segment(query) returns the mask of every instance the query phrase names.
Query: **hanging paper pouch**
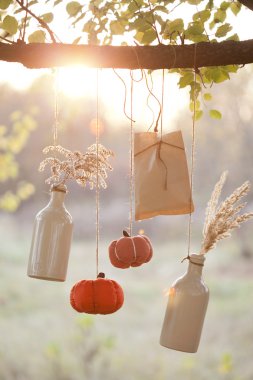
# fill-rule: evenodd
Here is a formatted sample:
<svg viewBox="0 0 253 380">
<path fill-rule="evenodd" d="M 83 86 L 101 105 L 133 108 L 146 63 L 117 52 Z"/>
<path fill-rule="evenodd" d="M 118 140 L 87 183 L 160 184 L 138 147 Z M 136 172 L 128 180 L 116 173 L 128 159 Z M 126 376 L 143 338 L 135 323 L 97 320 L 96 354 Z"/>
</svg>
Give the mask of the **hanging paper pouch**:
<svg viewBox="0 0 253 380">
<path fill-rule="evenodd" d="M 147 132 L 135 133 L 134 148 L 135 184 L 135 219 L 140 220 L 149 218 L 160 215 L 173 215 L 186 214 L 192 212 L 194 208 L 191 196 L 191 192 L 184 144 L 181 131 L 176 131 L 163 135 L 162 140 L 156 132 Z"/>
</svg>

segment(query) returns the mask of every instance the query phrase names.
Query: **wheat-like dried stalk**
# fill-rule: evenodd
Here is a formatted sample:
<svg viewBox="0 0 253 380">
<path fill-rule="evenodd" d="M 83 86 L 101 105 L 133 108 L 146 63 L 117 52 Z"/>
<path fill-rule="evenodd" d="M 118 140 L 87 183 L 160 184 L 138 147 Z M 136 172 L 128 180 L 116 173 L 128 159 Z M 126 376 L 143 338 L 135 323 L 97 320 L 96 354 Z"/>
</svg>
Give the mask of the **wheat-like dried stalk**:
<svg viewBox="0 0 253 380">
<path fill-rule="evenodd" d="M 61 160 L 55 157 L 49 157 L 42 161 L 39 167 L 39 171 L 45 171 L 46 166 L 50 166 L 51 176 L 46 179 L 46 183 L 57 185 L 64 184 L 68 180 L 74 179 L 80 185 L 84 187 L 88 184 L 92 190 L 96 185 L 98 176 L 98 186 L 101 187 L 106 188 L 107 171 L 112 169 L 111 165 L 108 162 L 108 158 L 114 155 L 112 151 L 107 149 L 102 145 L 92 144 L 84 155 L 78 151 L 73 152 L 59 145 L 55 146 L 48 146 L 43 149 L 43 154 L 53 153 L 54 156 L 57 154 L 65 157 L 65 160 Z"/>
<path fill-rule="evenodd" d="M 239 227 L 241 223 L 245 222 L 253 217 L 253 213 L 247 213 L 240 215 L 237 214 L 246 206 L 246 203 L 237 204 L 237 202 L 247 194 L 250 188 L 250 183 L 247 181 L 238 188 L 218 206 L 219 199 L 227 176 L 227 172 L 224 172 L 215 186 L 206 210 L 206 214 L 203 231 L 203 239 L 200 254 L 204 254 L 215 247 L 218 241 L 231 236 L 231 231 Z"/>
</svg>

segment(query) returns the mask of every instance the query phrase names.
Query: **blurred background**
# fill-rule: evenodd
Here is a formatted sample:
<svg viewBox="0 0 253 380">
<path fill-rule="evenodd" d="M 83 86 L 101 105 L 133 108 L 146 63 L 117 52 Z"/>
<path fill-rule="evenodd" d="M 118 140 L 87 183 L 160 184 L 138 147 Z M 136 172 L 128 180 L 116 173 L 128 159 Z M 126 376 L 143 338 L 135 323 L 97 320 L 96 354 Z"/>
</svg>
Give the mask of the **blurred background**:
<svg viewBox="0 0 253 380">
<path fill-rule="evenodd" d="M 100 191 L 100 269 L 121 284 L 125 292 L 125 304 L 117 313 L 106 316 L 93 316 L 76 313 L 69 304 L 69 293 L 73 284 L 81 279 L 95 278 L 95 193 L 71 182 L 65 204 L 74 221 L 74 233 L 66 283 L 56 283 L 27 278 L 26 273 L 34 218 L 37 212 L 49 202 L 49 187 L 44 183 L 48 173 L 38 173 L 38 166 L 43 157 L 42 148 L 52 143 L 52 130 L 54 122 L 54 79 L 51 72 L 27 70 L 18 65 L 8 64 L 9 80 L 5 78 L 7 65 L 2 64 L 0 90 L 0 242 L 0 379 L 7 380 L 99 380 L 155 380 L 175 379 L 180 380 L 253 380 L 252 354 L 253 350 L 252 308 L 253 280 L 252 222 L 246 224 L 229 239 L 221 242 L 216 249 L 208 253 L 204 271 L 204 279 L 210 290 L 210 299 L 199 349 L 195 355 L 177 352 L 159 346 L 159 338 L 167 301 L 166 291 L 174 280 L 185 272 L 188 263 L 180 261 L 187 253 L 188 216 L 163 216 L 134 224 L 134 233 L 142 229 L 151 238 L 154 248 L 154 256 L 151 262 L 136 269 L 121 270 L 111 267 L 108 257 L 108 244 L 121 236 L 122 230 L 128 226 L 130 180 L 129 175 L 130 123 L 123 111 L 125 92 L 123 84 L 111 70 L 103 70 L 100 75 L 99 88 L 99 115 L 102 144 L 114 151 L 116 156 L 110 160 L 114 170 L 108 175 L 108 189 Z M 210 89 L 214 100 L 203 103 L 204 116 L 196 124 L 197 139 L 194 180 L 194 200 L 196 210 L 193 215 L 192 238 L 192 252 L 199 252 L 205 208 L 213 188 L 224 169 L 230 172 L 222 195 L 223 199 L 246 180 L 253 181 L 253 128 L 253 85 L 252 66 L 242 69 L 228 81 Z M 87 69 L 74 70 L 62 69 L 59 73 L 59 134 L 58 143 L 69 149 L 84 151 L 95 141 L 94 122 L 96 115 L 96 71 Z M 192 116 L 188 104 L 188 92 L 178 89 L 176 75 L 166 74 L 164 106 L 164 131 L 182 129 L 189 162 L 190 158 Z M 146 104 L 147 90 L 143 81 L 134 84 L 134 131 L 146 131 L 150 126 L 153 116 Z M 161 73 L 154 73 L 154 92 L 160 99 Z M 212 120 L 208 115 L 208 109 L 218 109 L 223 115 L 222 120 Z M 253 210 L 253 190 L 247 197 L 247 210 Z M 129 86 L 129 73 L 119 72 Z M 150 105 L 157 116 L 157 104 L 153 98 Z M 126 97 L 126 111 L 129 115 L 129 90 Z"/>
</svg>

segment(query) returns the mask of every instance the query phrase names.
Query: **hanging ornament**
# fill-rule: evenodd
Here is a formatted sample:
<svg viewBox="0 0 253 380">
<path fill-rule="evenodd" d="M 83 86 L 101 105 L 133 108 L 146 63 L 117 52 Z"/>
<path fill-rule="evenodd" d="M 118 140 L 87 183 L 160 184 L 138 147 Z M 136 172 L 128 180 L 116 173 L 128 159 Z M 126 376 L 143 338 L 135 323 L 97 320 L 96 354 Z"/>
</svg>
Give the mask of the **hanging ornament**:
<svg viewBox="0 0 253 380">
<path fill-rule="evenodd" d="M 197 351 L 200 339 L 201 333 L 209 298 L 209 291 L 202 279 L 202 273 L 205 257 L 200 255 L 192 254 L 189 259 L 189 266 L 186 274 L 181 277 L 173 283 L 169 290 L 169 299 L 161 333 L 160 344 L 165 347 L 180 351 L 193 353 Z"/>
<path fill-rule="evenodd" d="M 135 178 L 135 220 L 141 220 L 154 217 L 160 215 L 178 215 L 191 213 L 194 209 L 192 200 L 185 148 L 182 133 L 180 130 L 164 134 L 163 129 L 164 95 L 164 84 L 165 78 L 163 69 L 162 76 L 162 91 L 161 102 L 155 97 L 160 106 L 160 111 L 155 125 L 154 132 L 141 132 L 135 133 L 134 140 L 134 156 Z M 160 120 L 160 135 L 158 131 L 159 118 Z M 148 85 L 147 83 L 148 90 L 154 96 Z"/>
<path fill-rule="evenodd" d="M 49 204 L 37 214 L 35 220 L 27 273 L 29 277 L 40 279 L 56 281 L 65 281 L 66 277 L 69 255 L 71 243 L 73 226 L 72 218 L 71 216 L 65 207 L 64 201 L 67 190 L 66 186 L 62 185 L 51 187 L 51 196 Z"/>
<path fill-rule="evenodd" d="M 109 255 L 110 261 L 112 265 L 118 268 L 125 269 L 131 267 L 137 267 L 141 265 L 150 261 L 153 255 L 153 250 L 150 239 L 147 237 L 142 235 L 132 236 L 133 222 L 133 213 L 134 191 L 134 167 L 133 144 L 133 83 L 133 79 L 132 72 L 130 72 L 131 84 L 130 111 L 130 118 L 126 115 L 130 120 L 130 148 L 129 152 L 130 162 L 130 172 L 129 195 L 129 228 L 130 234 L 124 230 L 123 235 L 120 239 L 112 241 L 109 247 Z"/>
<path fill-rule="evenodd" d="M 78 312 L 82 312 L 90 314 L 110 314 L 115 312 L 121 308 L 124 302 L 124 295 L 123 290 L 119 284 L 115 281 L 110 279 L 106 279 L 104 273 L 99 273 L 96 280 L 82 280 L 76 283 L 73 287 L 70 294 L 70 302 L 72 307 Z"/>
<path fill-rule="evenodd" d="M 89 184 L 90 188 L 106 187 L 107 170 L 112 170 L 111 166 L 108 162 L 108 158 L 114 154 L 100 144 L 94 144 L 89 147 L 86 153 L 82 153 L 78 151 L 73 152 L 57 144 L 58 132 L 58 102 L 57 79 L 55 76 L 55 120 L 53 130 L 53 145 L 43 148 L 43 154 L 53 154 L 45 159 L 40 164 L 39 171 L 44 171 L 49 166 L 52 174 L 47 178 L 46 183 L 51 185 L 51 200 L 47 206 L 36 215 L 27 273 L 31 277 L 54 281 L 64 281 L 66 277 L 72 234 L 73 225 L 71 216 L 65 207 L 64 200 L 67 190 L 65 183 L 70 180 L 74 180 L 80 185 L 84 187 Z"/>
<path fill-rule="evenodd" d="M 202 271 L 205 259 L 205 254 L 210 250 L 215 247 L 218 241 L 230 236 L 230 232 L 234 229 L 239 227 L 241 223 L 253 218 L 253 213 L 246 213 L 242 215 L 237 215 L 247 203 L 236 204 L 238 201 L 248 193 L 250 186 L 248 181 L 238 188 L 223 202 L 218 206 L 220 196 L 226 177 L 224 172 L 219 181 L 216 185 L 206 209 L 206 217 L 203 232 L 203 239 L 200 254 L 191 254 L 186 257 L 189 261 L 189 266 L 187 272 L 174 283 L 169 290 L 169 299 L 161 333 L 160 344 L 166 347 L 176 350 L 193 353 L 197 351 L 200 339 L 209 297 L 209 291 L 202 278 Z"/>
<path fill-rule="evenodd" d="M 67 188 L 64 182 L 56 181 L 52 181 L 51 192 L 51 199 L 47 206 L 36 215 L 28 264 L 27 275 L 34 278 L 55 281 L 65 281 L 66 277 L 69 256 L 71 243 L 73 226 L 72 217 L 66 209 L 64 203 Z M 53 128 L 53 150 L 56 149 L 58 134 L 58 94 L 57 71 L 54 72 L 55 88 L 55 118 Z M 55 156 L 50 160 L 51 164 L 57 161 Z"/>
<path fill-rule="evenodd" d="M 92 173 L 92 179 L 94 177 L 93 185 L 96 190 L 96 268 L 97 280 L 81 280 L 74 285 L 70 293 L 70 305 L 77 311 L 92 314 L 110 314 L 116 312 L 123 305 L 124 299 L 123 291 L 120 285 L 115 281 L 110 279 L 106 279 L 104 273 L 98 271 L 99 263 L 99 237 L 100 225 L 99 221 L 100 189 L 105 183 L 104 178 L 106 177 L 107 161 L 109 151 L 105 150 L 99 143 L 99 117 L 98 78 L 98 69 L 97 72 L 97 76 L 96 97 L 97 101 L 96 108 L 96 143 L 93 150 L 95 163 L 95 169 Z M 90 181 L 91 176 L 89 176 Z"/>
<path fill-rule="evenodd" d="M 134 158 L 135 156 L 135 220 L 141 220 L 154 217 L 160 215 L 177 215 L 189 213 L 193 211 L 193 204 L 191 197 L 189 178 L 184 143 L 181 131 L 175 131 L 166 134 L 159 138 L 158 132 L 145 132 L 135 133 Z"/>
<path fill-rule="evenodd" d="M 109 257 L 111 262 L 113 266 L 124 269 L 126 268 L 139 266 L 150 261 L 152 257 L 153 253 L 153 249 L 149 238 L 143 235 L 139 235 L 131 237 L 127 231 L 123 231 L 123 236 L 118 240 L 112 242 L 109 247 Z"/>
</svg>

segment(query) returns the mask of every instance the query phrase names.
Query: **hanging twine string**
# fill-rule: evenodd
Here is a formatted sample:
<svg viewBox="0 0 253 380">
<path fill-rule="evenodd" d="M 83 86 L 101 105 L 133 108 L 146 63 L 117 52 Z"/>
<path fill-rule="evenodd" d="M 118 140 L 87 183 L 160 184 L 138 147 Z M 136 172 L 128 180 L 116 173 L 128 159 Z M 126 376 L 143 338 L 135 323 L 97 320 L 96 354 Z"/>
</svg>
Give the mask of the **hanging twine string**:
<svg viewBox="0 0 253 380">
<path fill-rule="evenodd" d="M 161 106 L 161 119 L 160 123 L 161 127 L 161 141 L 163 137 L 163 121 L 164 105 L 164 91 L 165 75 L 165 71 L 163 68 L 162 73 L 162 89 Z"/>
<path fill-rule="evenodd" d="M 163 109 L 164 103 L 164 78 L 165 80 L 164 73 L 164 68 L 162 71 L 162 93 L 160 109 L 160 127 L 161 137 L 158 146 L 158 157 L 160 161 L 161 161 L 163 165 L 165 170 L 164 188 L 167 192 L 167 181 L 168 173 L 167 166 L 161 156 L 161 150 L 163 142 L 163 115 L 164 107 Z"/>
<path fill-rule="evenodd" d="M 96 75 L 96 274 L 98 277 L 99 271 L 99 220 L 99 203 L 100 199 L 99 195 L 99 168 L 98 163 L 99 143 L 99 92 L 99 71 L 97 68 Z"/>
<path fill-rule="evenodd" d="M 196 108 L 196 75 L 197 71 L 196 62 L 197 44 L 195 44 L 194 57 L 194 75 L 193 96 L 193 109 L 192 130 L 192 134 L 191 155 L 191 160 L 190 181 L 190 211 L 188 225 L 188 248 L 187 257 L 182 260 L 182 262 L 186 259 L 190 260 L 191 243 L 192 215 L 192 211 L 193 203 L 192 199 L 193 195 L 193 178 L 195 167 L 194 163 L 195 153 L 195 130 Z"/>
<path fill-rule="evenodd" d="M 58 77 L 58 69 L 56 68 L 53 69 L 54 79 L 54 115 L 53 134 L 53 146 L 56 147 L 58 138 L 59 117 L 59 96 Z M 54 150 L 54 152 L 56 152 L 55 148 Z"/>
<path fill-rule="evenodd" d="M 160 102 L 159 100 L 153 92 L 153 85 L 152 74 L 150 74 L 151 80 L 151 89 L 148 80 L 147 74 L 146 73 L 144 69 L 143 71 L 144 77 L 145 79 L 146 87 L 150 95 L 151 96 L 156 100 L 159 106 L 159 112 L 156 121 L 154 129 L 154 132 L 158 132 L 158 126 L 161 114 L 162 107 Z M 148 131 L 150 130 L 152 126 L 154 121 L 152 119 L 152 123 L 148 129 Z M 149 108 L 150 110 L 150 107 Z"/>
<path fill-rule="evenodd" d="M 53 148 L 54 146 L 53 153 L 53 157 L 55 163 L 56 161 L 56 147 L 58 143 L 58 136 L 59 116 L 59 98 L 58 77 L 58 69 L 54 67 L 52 71 L 53 75 L 53 79 L 54 97 L 54 119 L 53 123 L 52 130 Z M 58 183 L 53 184 L 54 191 L 64 191 L 58 185 L 60 184 Z M 65 182 L 62 183 L 65 184 Z"/>
<path fill-rule="evenodd" d="M 116 75 L 120 80 L 124 86 L 124 96 L 123 111 L 126 117 L 130 120 L 134 122 L 135 121 L 131 119 L 133 118 L 127 114 L 126 110 L 127 94 L 127 86 L 124 80 L 118 73 L 114 68 L 113 70 Z M 132 74 L 131 77 L 132 79 Z"/>
<path fill-rule="evenodd" d="M 130 206 L 129 213 L 129 230 L 130 236 L 132 236 L 133 224 L 133 211 L 134 191 L 134 151 L 133 146 L 134 142 L 134 138 L 133 117 L 133 84 L 134 80 L 133 79 L 132 72 L 130 71 L 131 82 L 130 97 L 130 180 L 129 201 Z"/>
</svg>

